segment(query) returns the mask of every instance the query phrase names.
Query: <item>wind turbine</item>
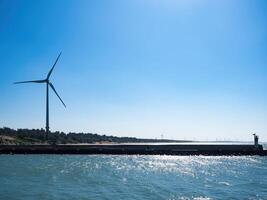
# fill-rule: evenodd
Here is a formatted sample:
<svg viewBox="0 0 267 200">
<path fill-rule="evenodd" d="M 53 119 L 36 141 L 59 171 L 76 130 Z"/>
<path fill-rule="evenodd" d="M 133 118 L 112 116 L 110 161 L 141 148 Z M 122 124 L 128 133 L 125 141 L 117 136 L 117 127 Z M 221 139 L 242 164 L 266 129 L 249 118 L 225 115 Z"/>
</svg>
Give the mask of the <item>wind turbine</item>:
<svg viewBox="0 0 267 200">
<path fill-rule="evenodd" d="M 65 104 L 57 92 L 55 88 L 49 79 L 53 71 L 56 64 L 57 64 L 59 57 L 60 59 L 61 53 L 61 51 L 57 58 L 54 64 L 48 73 L 46 78 L 42 80 L 35 80 L 29 81 L 15 82 L 14 84 L 31 83 L 45 83 L 46 85 L 46 138 L 48 137 L 49 131 L 49 87 L 51 87 L 51 88 L 55 93 L 64 106 L 65 108 L 66 106 Z"/>
</svg>

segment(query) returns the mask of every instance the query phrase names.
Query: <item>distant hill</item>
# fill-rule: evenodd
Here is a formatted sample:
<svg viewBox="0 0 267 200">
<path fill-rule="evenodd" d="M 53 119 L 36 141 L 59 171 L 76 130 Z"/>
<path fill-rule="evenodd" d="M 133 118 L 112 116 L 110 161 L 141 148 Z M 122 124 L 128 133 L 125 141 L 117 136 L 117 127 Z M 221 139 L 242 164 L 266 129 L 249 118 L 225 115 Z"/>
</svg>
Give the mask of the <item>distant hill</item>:
<svg viewBox="0 0 267 200">
<path fill-rule="evenodd" d="M 2 127 L 4 128 L 0 128 L 0 144 L 14 144 L 18 145 L 25 144 L 67 144 L 90 143 L 146 143 L 150 142 L 157 143 L 163 142 L 167 143 L 174 142 L 184 142 L 186 141 L 179 140 L 157 139 L 143 139 L 132 137 L 119 137 L 113 136 L 101 135 L 90 133 L 75 133 L 71 132 L 67 134 L 63 132 L 58 132 L 58 131 L 50 133 L 48 139 L 46 139 L 45 134 L 45 129 L 19 129 L 15 130 L 7 127 Z"/>
</svg>

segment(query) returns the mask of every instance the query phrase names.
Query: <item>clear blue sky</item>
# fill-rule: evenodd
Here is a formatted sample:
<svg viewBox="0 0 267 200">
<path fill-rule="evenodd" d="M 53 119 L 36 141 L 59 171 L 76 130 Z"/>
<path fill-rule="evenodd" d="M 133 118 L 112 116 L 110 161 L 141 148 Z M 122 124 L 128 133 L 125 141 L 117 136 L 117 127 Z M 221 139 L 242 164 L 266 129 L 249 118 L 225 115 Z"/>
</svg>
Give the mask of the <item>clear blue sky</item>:
<svg viewBox="0 0 267 200">
<path fill-rule="evenodd" d="M 162 133 L 165 138 L 178 139 L 197 139 L 201 140 L 228 139 L 251 140 L 253 131 L 259 134 L 262 140 L 267 140 L 267 1 L 238 0 L 212 1 L 198 0 L 194 1 L 182 0 L 115 0 L 79 1 L 69 0 L 18 1 L 0 0 L 0 92 L 0 125 L 15 128 L 41 128 L 45 126 L 45 85 L 32 84 L 15 85 L 11 82 L 44 78 L 51 67 L 58 53 L 62 50 L 62 55 L 52 75 L 52 82 L 67 105 L 66 110 L 54 94 L 50 93 L 51 101 L 50 122 L 51 130 L 92 132 L 96 133 L 121 136 L 132 136 L 148 138 L 159 138 Z"/>
</svg>

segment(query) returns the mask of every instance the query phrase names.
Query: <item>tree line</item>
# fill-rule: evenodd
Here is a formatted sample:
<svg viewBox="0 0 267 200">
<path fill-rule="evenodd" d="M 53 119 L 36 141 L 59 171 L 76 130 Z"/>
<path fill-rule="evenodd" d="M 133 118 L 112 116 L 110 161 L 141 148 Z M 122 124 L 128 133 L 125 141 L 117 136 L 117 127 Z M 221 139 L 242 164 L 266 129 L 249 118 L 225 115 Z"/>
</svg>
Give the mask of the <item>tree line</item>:
<svg viewBox="0 0 267 200">
<path fill-rule="evenodd" d="M 76 133 L 72 132 L 66 133 L 57 131 L 48 133 L 50 134 L 46 138 L 46 133 L 44 129 L 17 129 L 17 130 L 6 127 L 2 127 L 4 128 L 0 128 L 0 144 L 53 144 L 67 144 L 90 143 L 131 143 L 154 142 L 181 142 L 179 141 L 170 140 L 164 139 L 143 139 L 132 137 L 122 137 L 102 135 L 97 134 L 93 133 Z"/>
</svg>

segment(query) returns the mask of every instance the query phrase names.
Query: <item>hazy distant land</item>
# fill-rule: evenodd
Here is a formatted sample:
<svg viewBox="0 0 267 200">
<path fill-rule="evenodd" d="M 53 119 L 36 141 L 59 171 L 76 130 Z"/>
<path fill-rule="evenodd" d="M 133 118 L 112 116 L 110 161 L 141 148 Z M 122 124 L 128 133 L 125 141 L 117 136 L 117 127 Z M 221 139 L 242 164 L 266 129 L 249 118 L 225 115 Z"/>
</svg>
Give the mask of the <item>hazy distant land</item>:
<svg viewBox="0 0 267 200">
<path fill-rule="evenodd" d="M 122 137 L 102 135 L 91 133 L 77 133 L 71 132 L 67 134 L 63 132 L 56 131 L 50 133 L 48 139 L 46 139 L 45 134 L 45 129 L 17 129 L 17 130 L 5 127 L 0 128 L 0 144 L 3 145 L 13 144 L 17 145 L 36 144 L 62 144 L 97 143 L 130 143 L 135 142 L 133 143 L 152 142 L 186 142 L 183 140 L 179 140 L 157 139 L 144 139 L 132 137 Z"/>
</svg>

